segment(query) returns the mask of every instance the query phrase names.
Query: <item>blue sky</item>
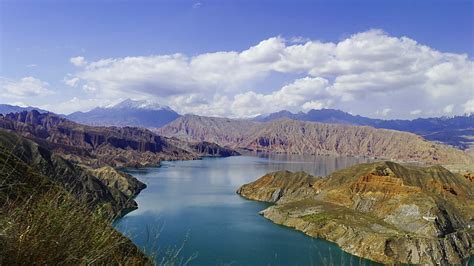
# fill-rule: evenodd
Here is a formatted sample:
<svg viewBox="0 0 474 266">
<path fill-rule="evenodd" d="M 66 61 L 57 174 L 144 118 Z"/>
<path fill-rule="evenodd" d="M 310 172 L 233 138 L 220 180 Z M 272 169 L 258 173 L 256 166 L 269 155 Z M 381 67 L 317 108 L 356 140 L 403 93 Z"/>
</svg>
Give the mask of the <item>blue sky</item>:
<svg viewBox="0 0 474 266">
<path fill-rule="evenodd" d="M 57 112 L 66 113 L 115 103 L 126 98 L 151 99 L 170 106 L 180 112 L 239 117 L 250 116 L 280 109 L 303 111 L 313 108 L 335 108 L 372 117 L 405 118 L 424 116 L 460 114 L 474 110 L 473 81 L 474 24 L 474 6 L 472 1 L 21 1 L 1 0 L 0 5 L 0 84 L 1 102 L 41 106 Z M 232 54 L 247 51 L 261 43 L 261 52 L 241 56 Z M 286 55 L 299 47 L 301 51 L 290 57 Z M 310 51 L 300 48 L 305 45 L 315 47 Z M 286 62 L 275 61 L 285 55 Z M 362 45 L 361 52 L 352 54 Z"/>
</svg>

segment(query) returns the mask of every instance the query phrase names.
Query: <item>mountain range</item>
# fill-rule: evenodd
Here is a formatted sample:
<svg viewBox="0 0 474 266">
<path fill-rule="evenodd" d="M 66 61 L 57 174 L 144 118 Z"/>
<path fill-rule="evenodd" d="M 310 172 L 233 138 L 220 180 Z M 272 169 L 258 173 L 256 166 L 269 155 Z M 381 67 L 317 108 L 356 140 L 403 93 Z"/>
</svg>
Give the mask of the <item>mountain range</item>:
<svg viewBox="0 0 474 266">
<path fill-rule="evenodd" d="M 35 110 L 41 113 L 47 113 L 48 111 L 40 108 L 28 106 L 29 107 L 24 107 L 15 105 L 5 104 L 0 104 L 0 114 L 6 115 L 6 114 L 10 113 L 14 113 L 26 111 L 30 111 Z"/>
<path fill-rule="evenodd" d="M 238 154 L 232 150 L 226 149 L 212 143 L 202 142 L 188 142 L 160 136 L 144 128 L 128 127 L 102 127 L 83 125 L 51 113 L 42 113 L 35 110 L 18 113 L 11 113 L 4 116 L 0 115 L 0 128 L 22 135 L 40 144 L 72 161 L 93 167 L 108 165 L 116 167 L 131 166 L 158 165 L 162 160 L 195 159 L 205 156 L 226 156 Z"/>
<path fill-rule="evenodd" d="M 372 127 L 300 121 L 287 119 L 283 119 L 267 122 L 262 122 L 190 115 L 186 115 L 175 120 L 164 127 L 156 130 L 158 134 L 169 137 L 174 137 L 188 141 L 206 141 L 234 149 L 246 149 L 244 150 L 297 154 L 338 155 L 363 156 L 403 161 L 416 161 L 431 164 L 439 163 L 448 164 L 455 164 L 472 163 L 474 159 L 462 151 L 448 146 L 428 141 L 417 135 L 411 133 L 385 129 L 377 129 Z"/>
<path fill-rule="evenodd" d="M 258 116 L 253 119 L 255 121 L 266 122 L 286 118 L 295 120 L 316 122 L 342 124 L 369 126 L 377 128 L 382 128 L 410 132 L 420 135 L 429 140 L 436 141 L 451 145 L 461 149 L 467 149 L 474 146 L 474 114 L 467 114 L 463 116 L 424 118 L 419 118 L 412 120 L 389 120 L 375 119 L 347 113 L 339 110 L 329 109 L 312 110 L 305 112 L 293 113 L 286 110 L 270 114 Z"/>
<path fill-rule="evenodd" d="M 128 99 L 109 107 L 98 107 L 87 112 L 75 112 L 65 117 L 76 122 L 88 125 L 113 126 L 135 126 L 149 128 L 159 128 L 179 117 L 180 115 L 167 106 L 163 106 L 152 102 L 142 100 L 138 101 Z"/>
<path fill-rule="evenodd" d="M 257 122 L 268 122 L 286 118 L 294 120 L 335 124 L 340 124 L 366 126 L 410 132 L 421 136 L 428 140 L 450 145 L 474 154 L 474 114 L 467 114 L 462 116 L 446 117 L 420 118 L 409 120 L 403 120 L 399 119 L 391 120 L 375 119 L 352 114 L 334 109 L 324 109 L 316 110 L 305 112 L 293 113 L 285 110 L 267 115 L 261 115 L 251 119 L 242 119 Z M 182 116 L 169 107 L 145 100 L 135 100 L 127 99 L 115 105 L 107 107 L 99 107 L 87 112 L 76 112 L 69 115 L 60 115 L 68 119 L 82 124 L 96 126 L 132 126 L 153 129 L 163 127 Z M 0 108 L 0 114 L 34 110 L 44 113 L 49 111 L 33 107 L 24 107 L 2 104 Z"/>
</svg>

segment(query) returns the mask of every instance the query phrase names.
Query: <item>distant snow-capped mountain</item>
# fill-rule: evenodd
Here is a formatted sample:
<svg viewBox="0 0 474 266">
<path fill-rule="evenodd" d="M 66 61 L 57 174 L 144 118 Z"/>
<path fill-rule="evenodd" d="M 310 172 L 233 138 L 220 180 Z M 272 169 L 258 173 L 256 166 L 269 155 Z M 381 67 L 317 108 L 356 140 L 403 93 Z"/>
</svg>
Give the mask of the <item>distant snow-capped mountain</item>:
<svg viewBox="0 0 474 266">
<path fill-rule="evenodd" d="M 133 126 L 151 128 L 159 128 L 181 116 L 169 107 L 158 104 L 159 103 L 143 100 L 134 100 L 128 99 L 114 105 L 105 107 L 98 107 L 88 112 L 76 112 L 67 116 L 67 118 L 80 123 L 91 125 L 120 126 Z"/>
<path fill-rule="evenodd" d="M 144 100 L 135 100 L 127 99 L 117 104 L 113 105 L 107 108 L 118 109 L 136 109 L 155 110 L 164 110 L 173 111 L 169 106 L 165 106 L 155 102 Z"/>
</svg>

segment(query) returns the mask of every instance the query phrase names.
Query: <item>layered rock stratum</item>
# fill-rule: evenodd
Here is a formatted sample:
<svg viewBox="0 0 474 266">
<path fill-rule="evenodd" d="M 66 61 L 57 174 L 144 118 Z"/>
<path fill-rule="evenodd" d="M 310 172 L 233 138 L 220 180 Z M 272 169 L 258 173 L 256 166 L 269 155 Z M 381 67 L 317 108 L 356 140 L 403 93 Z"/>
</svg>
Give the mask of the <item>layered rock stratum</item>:
<svg viewBox="0 0 474 266">
<path fill-rule="evenodd" d="M 442 264 L 459 264 L 474 253 L 474 184 L 468 176 L 453 173 L 438 165 L 429 167 L 410 166 L 389 162 L 378 162 L 356 165 L 336 172 L 326 177 L 315 177 L 303 172 L 293 173 L 286 171 L 270 173 L 251 183 L 244 185 L 238 189 L 237 193 L 249 199 L 274 203 L 276 204 L 262 211 L 262 215 L 276 223 L 294 228 L 314 237 L 325 239 L 335 243 L 342 249 L 352 254 L 379 262 L 389 264 L 400 263 L 437 265 Z"/>
<path fill-rule="evenodd" d="M 243 149 L 258 151 L 297 154 L 340 155 L 373 157 L 399 161 L 415 161 L 430 164 L 465 164 L 474 163 L 473 158 L 462 151 L 445 145 L 430 142 L 415 134 L 392 130 L 374 128 L 366 126 L 357 126 L 298 121 L 287 119 L 268 122 L 259 122 L 244 120 L 187 115 L 179 118 L 162 128 L 157 130 L 159 134 L 170 137 L 175 137 L 189 141 L 207 141 L 235 149 Z"/>
</svg>

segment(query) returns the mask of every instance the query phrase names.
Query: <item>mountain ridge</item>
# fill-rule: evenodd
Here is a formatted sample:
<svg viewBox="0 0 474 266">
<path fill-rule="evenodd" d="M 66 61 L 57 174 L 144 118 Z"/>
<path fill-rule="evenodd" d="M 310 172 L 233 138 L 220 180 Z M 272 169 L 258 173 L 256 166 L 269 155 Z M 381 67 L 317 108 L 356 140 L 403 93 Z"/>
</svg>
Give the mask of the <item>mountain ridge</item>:
<svg viewBox="0 0 474 266">
<path fill-rule="evenodd" d="M 445 117 L 415 118 L 411 120 L 395 119 L 387 120 L 364 117 L 359 115 L 355 115 L 335 109 L 322 109 L 318 110 L 312 109 L 305 113 L 304 112 L 294 113 L 285 110 L 265 115 L 257 116 L 251 120 L 262 122 L 268 122 L 283 118 L 289 118 L 294 120 L 329 123 L 358 125 L 397 130 L 414 133 L 422 136 L 429 140 L 441 142 L 447 144 L 463 149 L 468 149 L 474 146 L 474 114 L 466 114 L 461 116 Z"/>
<path fill-rule="evenodd" d="M 36 110 L 41 113 L 48 113 L 49 111 L 36 107 L 29 106 L 25 107 L 20 106 L 16 105 L 4 104 L 0 104 L 0 114 L 7 115 L 5 114 L 11 113 L 15 113 L 25 111 L 29 111 Z"/>
<path fill-rule="evenodd" d="M 35 141 L 73 161 L 96 168 L 106 165 L 117 167 L 132 166 L 158 165 L 162 160 L 195 159 L 210 155 L 217 156 L 224 156 L 237 155 L 235 151 L 217 146 L 210 147 L 210 144 L 203 143 L 200 145 L 209 146 L 207 149 L 195 146 L 198 142 L 191 143 L 160 136 L 144 128 L 130 127 L 102 127 L 83 125 L 51 113 L 42 114 L 36 111 L 25 112 L 19 113 L 12 113 L 0 117 L 0 128 L 12 131 Z M 213 152 L 208 154 L 202 152 Z"/>
<path fill-rule="evenodd" d="M 406 132 L 384 129 L 378 129 L 367 126 L 358 126 L 299 121 L 286 118 L 269 122 L 260 122 L 222 118 L 203 117 L 192 115 L 186 115 L 179 118 L 162 128 L 155 131 L 162 135 L 179 138 L 189 141 L 207 141 L 212 142 L 235 149 L 246 149 L 250 150 L 283 153 L 327 155 L 341 155 L 375 157 L 404 161 L 416 161 L 430 164 L 443 163 L 470 163 L 474 160 L 463 152 L 447 146 L 430 142 L 415 134 Z"/>
</svg>

